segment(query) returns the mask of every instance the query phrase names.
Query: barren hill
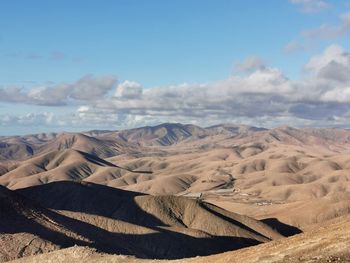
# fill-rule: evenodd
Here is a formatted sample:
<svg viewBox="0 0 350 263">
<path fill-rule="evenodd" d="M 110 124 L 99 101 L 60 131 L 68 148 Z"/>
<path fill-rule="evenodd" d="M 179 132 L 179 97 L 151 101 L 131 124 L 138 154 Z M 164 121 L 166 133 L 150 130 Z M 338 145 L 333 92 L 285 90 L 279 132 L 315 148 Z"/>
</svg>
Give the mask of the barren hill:
<svg viewBox="0 0 350 263">
<path fill-rule="evenodd" d="M 240 125 L 226 124 L 203 128 L 193 125 L 163 124 L 158 126 L 119 131 L 93 131 L 80 134 L 71 133 L 21 136 L 0 138 L 5 145 L 0 164 L 0 184 L 25 195 L 49 209 L 53 209 L 70 220 L 74 220 L 99 227 L 96 231 L 102 235 L 103 231 L 122 234 L 123 240 L 132 240 L 138 247 L 124 247 L 124 253 L 141 257 L 155 257 L 173 258 L 177 256 L 171 251 L 180 250 L 179 245 L 182 241 L 189 248 L 180 256 L 201 255 L 220 252 L 239 247 L 267 241 L 278 237 L 266 224 L 285 235 L 291 235 L 332 219 L 348 215 L 350 210 L 350 131 L 341 129 L 316 129 L 312 128 L 298 129 L 286 126 L 270 129 Z M 99 246 L 95 236 L 82 236 L 95 247 Z M 155 251 L 148 243 L 161 240 L 162 246 Z M 24 145 L 31 145 L 32 155 L 22 151 Z M 164 241 L 170 235 L 176 242 L 170 244 Z M 119 251 L 119 247 L 109 247 L 109 251 Z M 247 215 L 255 220 L 240 216 L 235 213 Z M 54 247 L 62 245 L 49 240 Z M 5 240 L 11 240 L 14 236 L 7 236 Z M 212 246 L 213 239 L 218 245 Z M 125 193 L 133 194 L 125 198 Z M 235 242 L 225 242 L 234 238 Z M 118 194 L 108 195 L 111 191 Z M 112 211 L 118 211 L 117 216 Z M 190 246 L 196 243 L 196 248 Z M 111 238 L 118 238 L 113 234 Z"/>
<path fill-rule="evenodd" d="M 3 187 L 1 189 L 0 239 L 4 248 L 1 252 L 2 261 L 27 255 L 50 251 L 62 247 L 69 247 L 75 244 L 91 246 L 108 253 L 120 253 L 145 258 L 180 258 L 201 255 L 207 255 L 257 244 L 282 237 L 265 224 L 261 222 L 248 217 L 228 212 L 215 206 L 182 197 L 173 197 L 169 196 L 157 197 L 134 193 L 89 183 L 58 182 L 19 190 L 16 193 Z M 15 241 L 23 237 L 24 242 L 19 245 Z M 29 240 L 30 247 L 26 245 L 25 240 Z"/>
<path fill-rule="evenodd" d="M 11 140 L 10 142 L 6 142 L 5 140 L 1 141 L 0 139 L 0 161 L 9 160 L 15 160 L 13 159 L 21 160 L 26 159 L 32 156 L 33 156 L 34 152 L 32 145 L 29 144 L 21 141 L 22 140 Z"/>
<path fill-rule="evenodd" d="M 79 133 L 76 134 L 72 133 L 64 133 L 59 135 L 55 138 L 40 146 L 41 147 L 37 150 L 39 153 L 43 153 L 60 150 L 72 149 L 85 152 L 98 157 L 103 158 L 114 156 L 119 154 L 121 150 L 122 146 L 115 141 L 107 140 L 100 140 L 97 138 L 86 135 Z"/>
<path fill-rule="evenodd" d="M 350 262 L 349 243 L 350 245 L 350 227 L 349 218 L 345 218 L 335 223 L 323 225 L 318 228 L 308 232 L 288 238 L 238 250 L 210 256 L 192 258 L 188 259 L 159 261 L 153 260 L 144 260 L 126 256 L 102 254 L 92 249 L 85 247 L 75 247 L 32 257 L 24 258 L 14 262 L 19 263 L 50 262 L 70 262 L 75 263 L 89 260 L 93 262 L 101 263 L 118 262 L 122 263 L 126 262 L 139 263 L 149 263 L 153 262 L 164 263 L 235 263 L 279 263 L 316 262 L 320 263 L 339 262 L 341 263 Z"/>
<path fill-rule="evenodd" d="M 22 136 L 6 137 L 0 138 L 0 160 L 25 160 L 33 156 L 60 150 L 72 149 L 85 152 L 100 158 L 115 156 L 121 153 L 130 152 L 134 151 L 136 149 L 130 144 L 126 145 L 123 140 L 119 140 L 107 138 L 101 139 L 81 133 L 61 133 L 59 134 L 41 134 Z"/>
<path fill-rule="evenodd" d="M 121 175 L 129 172 L 128 170 L 119 167 L 100 158 L 90 154 L 76 150 L 68 149 L 69 150 L 52 151 L 48 153 L 39 155 L 31 159 L 25 161 L 15 166 L 13 166 L 11 170 L 0 177 L 0 184 L 12 189 L 43 184 L 55 181 L 69 180 L 74 181 L 80 181 L 88 177 L 89 180 L 94 181 L 95 177 L 97 182 L 102 179 L 109 180 L 121 177 Z"/>
<path fill-rule="evenodd" d="M 137 143 L 138 145 L 151 146 L 168 146 L 185 140 L 190 138 L 192 139 L 196 139 L 204 137 L 210 134 L 210 131 L 194 125 L 185 125 L 178 123 L 166 123 L 156 126 L 150 126 L 127 130 L 116 132 L 119 137 L 128 142 Z"/>
<path fill-rule="evenodd" d="M 241 125 L 226 124 L 203 128 L 194 125 L 172 124 L 167 123 L 152 127 L 145 127 L 121 131 L 94 131 L 83 134 L 66 133 L 60 134 L 45 134 L 0 138 L 5 143 L 18 146 L 29 143 L 34 155 L 22 161 L 22 156 L 15 150 L 13 155 L 4 155 L 18 160 L 0 162 L 0 184 L 15 189 L 64 180 L 92 182 L 121 189 L 157 195 L 173 195 L 200 196 L 209 202 L 235 212 L 244 213 L 259 219 L 276 218 L 282 222 L 302 228 L 348 213 L 350 208 L 349 197 L 349 189 L 350 131 L 341 129 L 318 129 L 312 128 L 298 129 L 286 126 L 271 129 L 267 129 Z"/>
<path fill-rule="evenodd" d="M 12 191 L 0 186 L 0 261 L 3 262 L 16 258 L 35 254 L 49 252 L 64 247 L 68 247 L 76 244 L 87 245 L 88 243 L 77 234 L 57 222 L 60 216 L 52 212 L 41 207 L 17 194 Z"/>
</svg>

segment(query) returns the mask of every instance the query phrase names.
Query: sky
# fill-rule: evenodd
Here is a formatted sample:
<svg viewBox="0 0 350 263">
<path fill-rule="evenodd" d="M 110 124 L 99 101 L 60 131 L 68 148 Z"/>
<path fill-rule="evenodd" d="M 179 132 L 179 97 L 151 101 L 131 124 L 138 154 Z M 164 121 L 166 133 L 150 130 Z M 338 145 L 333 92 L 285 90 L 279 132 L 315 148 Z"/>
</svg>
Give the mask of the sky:
<svg viewBox="0 0 350 263">
<path fill-rule="evenodd" d="M 6 135 L 99 129 L 115 130 L 169 122 L 190 123 L 205 126 L 221 123 L 233 123 L 269 127 L 288 125 L 299 127 L 337 127 L 350 128 L 350 0 L 308 0 L 136 0 L 62 0 L 58 1 L 34 0 L 29 1 L 11 0 L 0 0 L 0 135 Z"/>
</svg>

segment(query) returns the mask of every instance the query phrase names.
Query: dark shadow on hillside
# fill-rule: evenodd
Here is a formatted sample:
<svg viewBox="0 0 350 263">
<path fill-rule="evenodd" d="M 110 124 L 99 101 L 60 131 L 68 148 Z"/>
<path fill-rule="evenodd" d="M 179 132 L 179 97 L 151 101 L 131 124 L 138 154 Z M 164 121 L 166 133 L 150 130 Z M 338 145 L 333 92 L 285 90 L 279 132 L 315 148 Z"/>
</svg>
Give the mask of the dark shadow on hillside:
<svg viewBox="0 0 350 263">
<path fill-rule="evenodd" d="M 262 237 L 269 238 L 267 237 L 262 235 L 253 229 L 241 223 L 234 219 L 224 215 L 214 210 L 213 208 L 222 209 L 212 204 L 210 204 L 202 203 L 201 205 L 206 207 L 209 211 L 218 217 L 219 217 L 235 225 L 240 227 L 241 228 L 253 233 L 259 236 L 264 236 Z"/>
<path fill-rule="evenodd" d="M 83 151 L 75 150 L 78 152 L 87 160 L 92 163 L 96 164 L 97 165 L 101 165 L 101 163 L 105 165 L 114 167 L 121 168 L 107 161 L 102 158 L 98 157 L 98 155 L 91 154 Z"/>
<path fill-rule="evenodd" d="M 80 183 L 68 181 L 60 181 L 47 184 L 15 190 L 17 192 L 47 208 L 58 210 L 66 210 L 74 212 L 81 212 L 89 214 L 97 215 L 119 220 L 139 225 L 148 226 L 166 226 L 162 221 L 140 209 L 133 198 L 144 194 L 114 188 L 98 184 L 83 182 Z"/>
<path fill-rule="evenodd" d="M 90 246 L 91 244 L 85 241 L 79 240 L 48 228 L 44 226 L 33 220 L 31 220 L 19 213 L 12 213 L 11 216 L 7 215 L 10 220 L 7 221 L 0 217 L 0 233 L 10 234 L 21 233 L 30 233 L 39 237 L 43 239 L 51 242 L 64 248 L 70 247 L 75 245 L 86 246 Z"/>
<path fill-rule="evenodd" d="M 45 216 L 49 211 L 39 206 L 34 205 L 23 197 L 4 187 L 0 187 L 0 233 L 14 234 L 15 233 L 31 233 L 60 246 L 67 247 L 71 246 L 75 244 L 82 245 L 88 245 L 88 242 L 75 239 L 73 236 L 68 236 L 62 233 L 58 232 L 59 226 L 56 226 L 51 229 L 47 228 L 46 225 L 55 226 L 49 222 Z M 38 221 L 42 222 L 43 224 L 36 222 Z"/>
<path fill-rule="evenodd" d="M 151 220 L 148 224 L 149 233 L 143 234 L 134 234 L 119 232 L 108 231 L 99 226 L 99 222 L 112 219 L 102 218 L 96 218 L 96 224 L 87 223 L 64 215 L 52 210 L 48 210 L 16 193 L 21 192 L 36 194 L 42 198 L 46 197 L 46 203 L 55 202 L 62 204 L 57 206 L 63 209 L 64 205 L 75 204 L 75 206 L 71 206 L 72 211 L 79 205 L 100 200 L 99 194 L 93 195 L 87 195 L 85 191 L 81 192 L 81 187 L 86 188 L 98 189 L 97 193 L 102 189 L 106 191 L 108 197 L 111 197 L 108 187 L 89 184 L 83 186 L 77 183 L 69 183 L 61 182 L 33 188 L 31 191 L 16 191 L 4 190 L 4 197 L 0 196 L 0 232 L 11 234 L 25 232 L 30 233 L 63 247 L 69 247 L 75 244 L 93 247 L 104 253 L 132 255 L 140 258 L 157 259 L 179 259 L 189 257 L 209 255 L 255 245 L 261 243 L 253 239 L 230 236 L 211 236 L 202 232 L 201 237 L 194 237 L 174 230 L 155 220 L 159 220 L 138 208 L 131 197 L 136 194 L 112 188 L 115 199 L 110 202 L 112 204 L 118 201 L 123 202 L 115 207 L 125 205 L 126 199 L 118 200 L 125 194 L 131 199 L 125 208 L 134 206 L 129 212 L 127 220 L 122 220 L 130 223 L 130 219 L 139 222 L 134 224 L 145 227 L 144 221 Z M 62 197 L 67 194 L 70 201 L 59 199 L 50 200 L 56 190 L 55 198 Z M 85 203 L 77 197 L 86 198 Z M 142 217 L 136 220 L 135 216 Z M 117 224 L 119 222 L 111 220 Z M 120 217 L 117 213 L 116 217 Z"/>
<path fill-rule="evenodd" d="M 302 233 L 302 231 L 298 228 L 291 225 L 286 224 L 281 222 L 276 218 L 267 218 L 265 219 L 259 220 L 266 224 L 270 226 L 270 227 L 278 232 L 284 236 L 289 237 L 287 236 L 291 236 Z"/>
<path fill-rule="evenodd" d="M 128 171 L 128 172 L 135 173 L 151 174 L 154 172 L 150 171 L 146 171 L 140 170 L 141 171 L 135 170 L 131 170 L 127 168 L 116 165 L 107 161 L 103 159 L 98 157 L 97 155 L 93 155 L 82 151 L 79 151 L 77 150 L 86 160 L 97 165 L 101 165 L 101 163 L 105 165 L 117 168 Z"/>
<path fill-rule="evenodd" d="M 135 256 L 139 258 L 156 259 L 178 259 L 190 257 L 211 255 L 259 244 L 256 240 L 244 238 L 221 236 L 216 236 L 201 238 L 197 238 L 184 234 L 172 231 L 163 227 L 151 227 L 154 233 L 140 234 L 131 234 L 110 232 L 94 225 L 64 216 L 57 214 L 52 217 L 57 222 L 69 230 L 89 239 L 93 241 L 89 246 L 91 246 L 102 252 L 112 254 L 122 254 Z"/>
</svg>

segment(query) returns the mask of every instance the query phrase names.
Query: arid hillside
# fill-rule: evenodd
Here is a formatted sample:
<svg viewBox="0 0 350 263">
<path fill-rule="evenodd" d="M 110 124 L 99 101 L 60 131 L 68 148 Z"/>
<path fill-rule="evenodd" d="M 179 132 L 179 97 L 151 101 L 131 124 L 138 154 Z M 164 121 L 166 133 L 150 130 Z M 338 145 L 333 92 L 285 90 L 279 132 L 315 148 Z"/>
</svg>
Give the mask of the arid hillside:
<svg viewBox="0 0 350 263">
<path fill-rule="evenodd" d="M 341 263 L 350 262 L 350 254 L 349 250 L 350 240 L 350 230 L 349 218 L 343 218 L 336 222 L 332 222 L 318 227 L 305 233 L 291 237 L 247 248 L 215 255 L 209 256 L 177 260 L 163 260 L 165 261 L 137 259 L 133 257 L 117 255 L 111 255 L 100 253 L 90 248 L 77 246 L 70 248 L 36 256 L 24 258 L 20 260 L 13 261 L 14 263 L 55 262 L 70 262 L 74 263 L 86 261 L 101 263 L 110 263 L 114 262 L 123 263 L 149 263 L 153 262 L 166 263 L 254 263 L 300 263 L 313 262 L 322 263 L 337 262 Z"/>
<path fill-rule="evenodd" d="M 95 183 L 126 190 L 156 195 L 173 195 L 200 198 L 231 211 L 270 221 L 275 218 L 284 223 L 304 229 L 316 223 L 346 214 L 350 211 L 349 195 L 350 131 L 340 129 L 297 129 L 285 126 L 273 129 L 268 129 L 239 125 L 226 124 L 203 128 L 193 125 L 171 124 L 162 124 L 157 126 L 118 131 L 92 131 L 79 134 L 43 134 L 1 138 L 0 184 L 12 189 L 24 188 L 63 180 Z"/>
<path fill-rule="evenodd" d="M 106 253 L 132 255 L 141 258 L 181 258 L 199 255 L 208 255 L 258 244 L 284 237 L 264 223 L 245 216 L 229 212 L 212 205 L 183 197 L 165 196 L 150 196 L 107 187 L 89 183 L 61 182 L 56 182 L 43 185 L 22 189 L 15 192 L 4 187 L 0 187 L 0 261 L 4 262 L 15 258 L 47 252 L 76 245 L 92 247 Z"/>
<path fill-rule="evenodd" d="M 162 124 L 157 126 L 118 131 L 90 131 L 82 133 L 42 134 L 24 136 L 0 137 L 0 185 L 2 190 L 4 212 L 11 208 L 12 213 L 1 213 L 0 241 L 8 248 L 2 251 L 2 261 L 77 245 L 90 247 L 105 253 L 132 255 L 141 258 L 174 259 L 215 254 L 279 239 L 313 229 L 348 215 L 350 210 L 350 131 L 339 129 L 298 129 L 285 126 L 273 129 L 227 124 L 204 128 L 192 125 L 172 124 Z M 20 200 L 23 208 L 12 207 L 12 198 Z M 22 227 L 8 229 L 9 222 L 18 221 Z M 50 229 L 48 233 L 43 234 L 44 229 Z"/>
</svg>

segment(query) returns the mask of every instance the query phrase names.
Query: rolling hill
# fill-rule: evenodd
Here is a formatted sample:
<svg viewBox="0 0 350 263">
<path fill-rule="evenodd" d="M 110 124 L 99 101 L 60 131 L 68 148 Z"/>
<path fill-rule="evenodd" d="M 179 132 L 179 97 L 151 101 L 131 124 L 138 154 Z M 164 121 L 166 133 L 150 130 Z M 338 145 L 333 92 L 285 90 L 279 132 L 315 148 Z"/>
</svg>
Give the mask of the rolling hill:
<svg viewBox="0 0 350 263">
<path fill-rule="evenodd" d="M 181 249 L 177 245 L 167 244 L 173 249 L 168 250 L 163 247 L 156 251 L 146 245 L 152 240 L 161 240 L 171 234 L 179 243 L 188 242 L 187 246 L 199 238 L 197 245 L 203 243 L 203 250 L 191 249 L 182 253 L 182 257 L 222 252 L 218 246 L 208 249 L 213 239 L 238 237 L 239 246 L 233 245 L 228 247 L 217 241 L 225 251 L 277 238 L 276 234 L 265 229 L 266 224 L 285 235 L 291 235 L 339 217 L 348 215 L 350 210 L 350 131 L 340 129 L 320 129 L 310 128 L 298 129 L 286 126 L 270 129 L 240 125 L 226 124 L 203 128 L 193 125 L 167 124 L 120 131 L 95 131 L 80 133 L 43 134 L 0 138 L 2 145 L 0 165 L 0 184 L 21 193 L 48 209 L 52 209 L 67 218 L 92 225 L 102 225 L 105 231 L 130 233 L 122 236 L 127 240 L 133 235 L 145 234 L 138 241 L 139 247 L 124 249 L 123 253 L 146 257 L 161 255 L 165 258 L 175 257 L 172 251 Z M 121 193 L 135 193 L 130 197 L 121 199 L 125 205 L 108 196 L 89 200 L 99 191 L 97 184 L 108 192 L 112 189 Z M 29 254 L 40 250 L 43 244 L 43 251 L 65 247 L 62 243 L 38 236 L 36 247 Z M 36 233 L 24 232 L 3 236 L 4 241 L 18 240 L 26 233 L 25 241 L 37 237 Z M 84 236 L 81 241 L 93 247 L 97 237 Z M 114 211 L 115 207 L 109 207 L 111 202 L 120 206 L 117 218 L 105 211 Z M 217 225 L 226 225 L 227 232 L 209 226 L 212 221 Z M 260 220 L 248 223 L 236 213 Z M 249 224 L 248 228 L 232 228 L 231 222 L 240 222 L 240 226 Z M 62 185 L 67 189 L 52 190 L 53 185 Z M 192 210 L 199 215 L 200 220 L 194 221 Z M 141 220 L 127 216 L 130 211 Z M 229 218 L 221 208 L 231 212 Z M 118 247 L 106 251 L 123 251 Z M 224 221 L 222 216 L 216 217 L 216 213 L 225 214 Z M 75 229 L 68 237 L 76 235 Z"/>
<path fill-rule="evenodd" d="M 166 196 L 158 197 L 129 192 L 90 183 L 56 182 L 47 184 L 13 191 L 0 187 L 0 241 L 2 245 L 0 252 L 0 257 L 2 261 L 73 246 L 74 244 L 92 247 L 107 253 L 133 255 L 143 258 L 179 258 L 218 253 L 282 238 L 283 237 L 264 223 L 248 217 L 229 212 L 215 206 L 202 202 L 181 197 Z"/>
</svg>

